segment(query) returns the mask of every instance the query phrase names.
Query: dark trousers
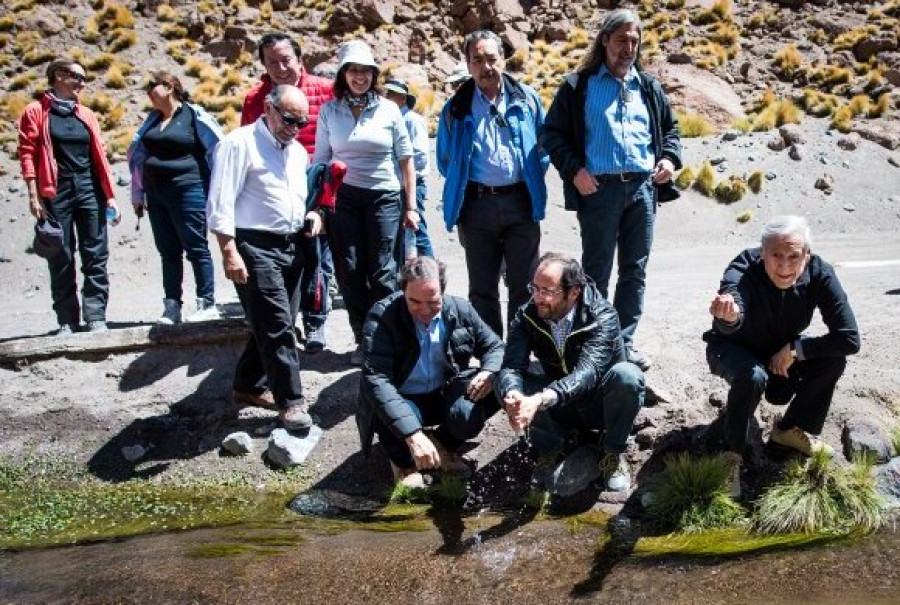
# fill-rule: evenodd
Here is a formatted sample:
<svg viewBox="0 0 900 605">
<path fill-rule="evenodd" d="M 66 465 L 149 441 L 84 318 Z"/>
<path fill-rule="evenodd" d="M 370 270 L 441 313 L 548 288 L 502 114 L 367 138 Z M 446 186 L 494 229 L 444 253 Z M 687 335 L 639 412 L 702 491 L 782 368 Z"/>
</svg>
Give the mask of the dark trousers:
<svg viewBox="0 0 900 605">
<path fill-rule="evenodd" d="M 527 287 L 532 278 L 539 254 L 540 240 L 540 225 L 532 220 L 532 206 L 528 192 L 524 187 L 510 193 L 478 195 L 477 191 L 467 191 L 459 222 L 460 240 L 464 248 L 469 282 L 469 300 L 484 321 L 501 337 L 504 333 L 499 298 L 499 284 L 502 266 L 505 261 L 509 299 L 507 307 L 508 322 L 514 315 L 516 310 L 530 299 Z"/>
<path fill-rule="evenodd" d="M 47 260 L 51 279 L 51 294 L 58 324 L 78 325 L 81 313 L 85 322 L 96 321 L 105 321 L 109 290 L 109 281 L 107 271 L 108 247 L 105 197 L 90 173 L 82 175 L 58 177 L 56 198 L 44 202 L 48 212 L 61 225 L 63 237 L 63 247 L 59 254 Z M 84 280 L 80 308 L 77 292 L 75 254 L 77 246 Z"/>
<path fill-rule="evenodd" d="M 206 191 L 201 183 L 178 187 L 149 178 L 144 184 L 147 197 L 149 218 L 156 246 L 161 258 L 165 298 L 182 301 L 183 256 L 186 256 L 192 267 L 196 286 L 196 297 L 210 304 L 214 303 L 214 266 L 208 246 L 206 227 Z"/>
<path fill-rule="evenodd" d="M 433 435 L 451 452 L 456 452 L 466 440 L 474 438 L 480 433 L 488 419 L 501 408 L 493 393 L 474 403 L 465 396 L 466 389 L 475 372 L 467 371 L 462 375 L 450 380 L 444 388 L 426 394 L 404 395 L 405 400 L 423 427 L 437 427 Z M 379 441 L 393 463 L 402 468 L 414 467 L 414 460 L 405 441 L 405 437 L 397 435 L 375 414 L 373 427 L 379 437 Z"/>
<path fill-rule="evenodd" d="M 236 289 L 251 330 L 251 336 L 237 364 L 233 385 L 234 389 L 245 392 L 260 393 L 269 387 L 279 409 L 302 404 L 302 388 L 300 378 L 300 365 L 294 326 L 300 291 L 299 286 L 303 271 L 304 259 L 299 241 L 300 234 L 289 237 L 260 231 L 237 229 L 235 239 L 239 253 L 247 267 L 248 281 L 244 284 L 236 284 Z"/>
<path fill-rule="evenodd" d="M 530 428 L 530 438 L 537 452 L 542 455 L 557 453 L 587 438 L 591 439 L 593 431 L 603 431 L 603 436 L 600 443 L 605 453 L 624 453 L 637 413 L 644 404 L 645 386 L 643 373 L 636 365 L 623 360 L 608 370 L 597 387 L 584 396 L 539 412 L 535 415 Z M 551 381 L 545 377 L 527 374 L 525 388 L 527 394 L 539 392 Z"/>
<path fill-rule="evenodd" d="M 594 281 L 604 298 L 608 298 L 608 286 L 612 270 L 613 260 L 617 254 L 618 274 L 613 303 L 619 316 L 621 331 L 626 348 L 630 348 L 643 308 L 647 266 L 652 242 L 655 213 L 655 192 L 651 179 L 647 179 L 627 182 L 612 181 L 602 184 L 595 194 L 583 197 L 577 212 L 580 228 L 583 254 L 582 259 L 584 270 Z"/>
<path fill-rule="evenodd" d="M 418 176 L 416 179 L 416 200 L 419 219 L 419 225 L 416 234 L 416 240 L 417 256 L 423 256 L 434 257 L 434 253 L 428 231 L 428 226 L 425 219 L 425 201 L 427 197 L 427 186 L 424 177 Z"/>
<path fill-rule="evenodd" d="M 790 367 L 787 378 L 769 373 L 766 368 L 768 360 L 761 360 L 743 346 L 724 341 L 710 343 L 707 348 L 707 359 L 712 372 L 726 380 L 730 386 L 724 416 L 725 445 L 729 451 L 743 452 L 748 436 L 748 428 L 763 394 L 770 403 L 778 405 L 790 404 L 779 424 L 779 428 L 788 429 L 796 426 L 811 434 L 821 433 L 831 402 L 836 385 L 843 373 L 846 363 L 846 357 L 825 357 L 796 362 Z"/>
<path fill-rule="evenodd" d="M 343 184 L 337 194 L 337 202 L 334 214 L 329 217 L 329 228 L 338 284 L 343 296 L 352 330 L 357 343 L 361 341 L 362 329 L 366 314 L 372 305 L 397 289 L 398 253 L 402 248 L 398 245 L 402 205 L 399 191 L 376 191 Z"/>
<path fill-rule="evenodd" d="M 330 310 L 329 285 L 334 276 L 334 264 L 330 248 L 325 234 L 314 238 L 305 238 L 301 239 L 305 261 L 304 273 L 301 282 L 300 310 L 302 314 L 305 327 L 320 327 L 324 325 Z"/>
</svg>

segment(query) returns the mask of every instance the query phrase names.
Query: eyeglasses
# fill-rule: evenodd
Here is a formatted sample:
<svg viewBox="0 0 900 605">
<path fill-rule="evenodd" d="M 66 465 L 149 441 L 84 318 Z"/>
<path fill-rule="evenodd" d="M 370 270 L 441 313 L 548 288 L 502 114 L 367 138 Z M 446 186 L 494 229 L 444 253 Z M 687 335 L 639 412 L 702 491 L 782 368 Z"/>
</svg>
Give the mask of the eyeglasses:
<svg viewBox="0 0 900 605">
<path fill-rule="evenodd" d="M 296 117 L 284 112 L 276 107 L 274 108 L 284 123 L 289 126 L 294 126 L 299 128 L 303 128 L 309 123 L 309 119 L 306 117 Z"/>
<path fill-rule="evenodd" d="M 494 122 L 498 127 L 503 128 L 508 127 L 508 123 L 495 105 L 491 104 L 489 107 L 489 112 Z"/>
<path fill-rule="evenodd" d="M 86 75 L 79 73 L 73 71 L 68 69 L 64 69 L 62 73 L 82 84 L 86 82 Z"/>
<path fill-rule="evenodd" d="M 545 298 L 552 298 L 559 294 L 564 292 L 566 288 L 552 289 L 538 286 L 530 282 L 526 287 L 528 291 L 532 296 L 539 295 Z"/>
</svg>

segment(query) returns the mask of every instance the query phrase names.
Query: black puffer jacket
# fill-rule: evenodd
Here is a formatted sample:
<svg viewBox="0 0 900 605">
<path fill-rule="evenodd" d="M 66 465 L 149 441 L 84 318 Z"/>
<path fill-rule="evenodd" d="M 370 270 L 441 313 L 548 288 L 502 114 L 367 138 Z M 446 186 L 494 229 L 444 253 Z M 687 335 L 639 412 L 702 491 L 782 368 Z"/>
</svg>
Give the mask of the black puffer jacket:
<svg viewBox="0 0 900 605">
<path fill-rule="evenodd" d="M 742 312 L 738 324 L 730 325 L 720 320 L 713 320 L 712 328 L 703 335 L 704 340 L 711 343 L 723 340 L 743 345 L 761 360 L 768 360 L 786 344 L 800 339 L 800 354 L 803 359 L 846 356 L 856 353 L 860 347 L 860 337 L 855 317 L 833 267 L 814 253 L 796 284 L 784 291 L 776 287 L 767 275 L 759 248 L 745 250 L 732 261 L 724 273 L 719 292 L 733 295 Z M 817 308 L 829 332 L 820 336 L 800 336 L 809 326 Z"/>
<path fill-rule="evenodd" d="M 401 290 L 377 302 L 368 313 L 363 332 L 366 361 L 362 372 L 356 416 L 363 452 L 368 455 L 373 437 L 373 418 L 375 413 L 400 438 L 410 435 L 422 428 L 417 418 L 398 390 L 410 375 L 421 353 L 414 323 Z M 454 296 L 444 296 L 441 314 L 447 337 L 445 354 L 449 367 L 448 380 L 467 370 L 473 357 L 479 359 L 483 370 L 496 372 L 500 369 L 504 348 L 502 341 L 480 317 L 468 301 Z"/>
<path fill-rule="evenodd" d="M 562 352 L 557 349 L 549 323 L 538 317 L 534 301 L 530 301 L 518 310 L 511 324 L 499 382 L 499 393 L 504 397 L 510 390 L 523 390 L 523 373 L 528 369 L 530 353 L 534 353 L 541 365 L 546 376 L 552 381 L 547 388 L 557 392 L 557 405 L 563 405 L 586 394 L 598 385 L 606 373 L 614 364 L 625 360 L 624 349 L 617 313 L 610 303 L 602 297 L 593 283 L 587 283 L 577 304 L 572 328 L 564 343 Z"/>
</svg>

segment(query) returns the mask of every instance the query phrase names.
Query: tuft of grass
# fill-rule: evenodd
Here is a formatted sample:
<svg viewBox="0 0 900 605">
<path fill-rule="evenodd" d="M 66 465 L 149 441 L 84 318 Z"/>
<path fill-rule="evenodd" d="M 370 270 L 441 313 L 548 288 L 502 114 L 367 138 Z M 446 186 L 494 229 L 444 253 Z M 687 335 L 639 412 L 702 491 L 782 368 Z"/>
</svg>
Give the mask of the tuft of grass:
<svg viewBox="0 0 900 605">
<path fill-rule="evenodd" d="M 110 52 L 116 53 L 131 47 L 137 43 L 137 33 L 133 30 L 120 28 L 113 31 L 109 39 L 108 46 L 109 53 Z"/>
<path fill-rule="evenodd" d="M 695 172 L 691 167 L 687 166 L 682 169 L 676 177 L 674 182 L 679 189 L 686 190 L 692 185 L 696 176 Z"/>
<path fill-rule="evenodd" d="M 107 150 L 110 155 L 123 155 L 126 153 L 135 133 L 136 128 L 125 128 L 114 131 L 107 141 Z"/>
<path fill-rule="evenodd" d="M 22 62 L 28 66 L 37 66 L 48 62 L 54 59 L 57 54 L 47 49 L 33 49 L 22 56 Z"/>
<path fill-rule="evenodd" d="M 702 194 L 708 197 L 713 195 L 715 188 L 715 173 L 711 164 L 706 160 L 701 167 L 694 182 L 693 187 Z"/>
<path fill-rule="evenodd" d="M 30 85 L 37 77 L 33 72 L 27 72 L 18 75 L 11 79 L 7 85 L 8 91 L 16 91 L 23 90 L 29 87 Z"/>
<path fill-rule="evenodd" d="M 844 133 L 850 132 L 852 125 L 853 113 L 848 105 L 840 105 L 834 113 L 830 125 L 830 127 Z"/>
<path fill-rule="evenodd" d="M 752 131 L 752 124 L 750 120 L 746 118 L 740 118 L 732 121 L 732 127 L 741 132 L 746 134 Z"/>
<path fill-rule="evenodd" d="M 877 118 L 885 115 L 891 107 L 892 102 L 889 93 L 883 93 L 878 98 L 875 104 L 870 106 L 868 112 L 868 118 Z"/>
<path fill-rule="evenodd" d="M 833 95 L 824 93 L 813 87 L 808 87 L 803 89 L 802 105 L 808 114 L 818 117 L 826 117 L 832 115 L 838 104 L 837 98 Z"/>
<path fill-rule="evenodd" d="M 188 29 L 176 23 L 167 23 L 160 28 L 160 33 L 165 39 L 175 40 L 187 37 Z"/>
<path fill-rule="evenodd" d="M 106 86 L 113 89 L 122 89 L 126 87 L 126 80 L 124 75 L 118 65 L 114 65 L 107 71 L 105 81 Z"/>
<path fill-rule="evenodd" d="M 896 456 L 900 456 L 900 423 L 891 430 L 890 437 L 893 448 Z"/>
<path fill-rule="evenodd" d="M 171 5 L 165 4 L 160 4 L 157 9 L 157 19 L 162 22 L 174 22 L 177 18 L 177 14 L 175 10 Z"/>
<path fill-rule="evenodd" d="M 392 490 L 389 499 L 389 504 L 428 504 L 430 501 L 427 490 L 420 488 L 411 488 L 401 483 L 397 483 Z"/>
<path fill-rule="evenodd" d="M 31 101 L 31 97 L 25 93 L 19 92 L 13 92 L 2 97 L 2 102 L 0 102 L 0 114 L 9 120 L 17 120 L 25 108 Z"/>
<path fill-rule="evenodd" d="M 650 517 L 663 528 L 688 532 L 738 525 L 744 518 L 744 510 L 728 495 L 727 480 L 730 470 L 723 456 L 694 458 L 685 452 L 665 458 L 666 467 L 648 510 Z"/>
<path fill-rule="evenodd" d="M 677 112 L 678 125 L 680 135 L 685 138 L 692 138 L 706 136 L 716 133 L 716 129 L 714 125 L 702 115 L 692 112 Z"/>
<path fill-rule="evenodd" d="M 764 176 L 762 170 L 754 170 L 750 175 L 747 180 L 747 184 L 752 192 L 755 194 L 759 194 L 761 192 L 764 182 Z"/>
<path fill-rule="evenodd" d="M 825 531 L 846 532 L 854 530 L 871 531 L 881 526 L 884 521 L 882 504 L 875 490 L 875 480 L 871 473 L 873 461 L 865 457 L 855 457 L 849 470 L 838 468 L 826 451 L 818 450 L 806 461 L 793 460 L 788 467 L 783 480 L 768 490 L 759 501 L 753 520 L 754 526 L 760 533 L 812 533 Z"/>
<path fill-rule="evenodd" d="M 550 495 L 548 491 L 532 489 L 526 495 L 522 503 L 525 508 L 542 512 L 546 510 L 550 502 Z"/>
<path fill-rule="evenodd" d="M 803 62 L 803 55 L 794 44 L 790 44 L 776 52 L 773 57 L 773 64 L 785 78 L 792 79 L 798 73 Z"/>
<path fill-rule="evenodd" d="M 459 477 L 442 473 L 439 480 L 431 486 L 429 493 L 432 499 L 449 503 L 461 503 L 466 500 L 468 493 L 467 486 L 465 480 Z"/>
<path fill-rule="evenodd" d="M 715 186 L 714 193 L 716 198 L 720 203 L 729 204 L 739 201 L 746 195 L 748 187 L 746 181 L 736 176 L 732 176 L 727 179 L 722 181 Z"/>
</svg>

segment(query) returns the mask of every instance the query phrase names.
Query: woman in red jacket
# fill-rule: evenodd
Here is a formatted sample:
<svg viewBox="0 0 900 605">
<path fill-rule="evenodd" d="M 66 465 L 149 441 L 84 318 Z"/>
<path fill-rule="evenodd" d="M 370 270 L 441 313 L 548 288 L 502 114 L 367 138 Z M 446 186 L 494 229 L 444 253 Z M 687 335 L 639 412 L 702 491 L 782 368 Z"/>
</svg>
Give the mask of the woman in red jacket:
<svg viewBox="0 0 900 605">
<path fill-rule="evenodd" d="M 108 248 L 107 227 L 107 209 L 114 209 L 113 225 L 118 223 L 121 216 L 115 201 L 111 173 L 97 119 L 91 110 L 78 103 L 78 94 L 84 87 L 86 79 L 84 67 L 72 60 L 55 60 L 47 68 L 49 88 L 40 99 L 28 105 L 19 120 L 19 152 L 22 174 L 27 184 L 31 214 L 37 219 L 54 218 L 63 230 L 63 249 L 48 261 L 51 278 L 51 292 L 60 334 L 68 334 L 77 330 L 82 315 L 88 331 L 105 331 L 109 283 L 107 271 Z M 77 293 L 75 257 L 76 245 L 79 251 L 84 279 L 80 306 Z"/>
</svg>

